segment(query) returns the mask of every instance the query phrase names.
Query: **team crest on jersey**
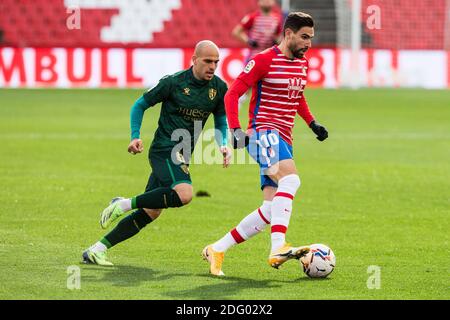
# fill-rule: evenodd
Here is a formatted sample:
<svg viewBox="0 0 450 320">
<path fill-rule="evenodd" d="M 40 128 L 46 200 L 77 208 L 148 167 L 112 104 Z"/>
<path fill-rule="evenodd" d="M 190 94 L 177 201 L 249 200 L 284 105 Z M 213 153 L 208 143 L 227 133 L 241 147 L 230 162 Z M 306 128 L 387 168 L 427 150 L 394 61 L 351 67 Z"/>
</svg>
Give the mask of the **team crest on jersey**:
<svg viewBox="0 0 450 320">
<path fill-rule="evenodd" d="M 217 91 L 216 89 L 210 88 L 209 91 L 209 96 L 210 100 L 214 100 L 215 96 L 216 98 Z"/>
<path fill-rule="evenodd" d="M 246 66 L 245 65 L 244 71 L 245 73 L 249 73 L 255 65 L 255 61 L 254 60 L 250 60 Z"/>
<path fill-rule="evenodd" d="M 189 168 L 186 164 L 182 164 L 180 167 L 183 171 L 185 174 L 189 175 L 190 171 L 189 173 Z"/>
<path fill-rule="evenodd" d="M 305 66 L 303 66 L 301 67 L 302 71 L 302 75 L 307 76 L 307 69 L 309 69 Z"/>
<path fill-rule="evenodd" d="M 304 80 L 300 78 L 291 78 L 289 79 L 288 90 L 288 98 L 291 99 L 295 99 L 299 98 L 304 89 L 304 88 L 306 85 L 306 80 Z"/>
<path fill-rule="evenodd" d="M 183 89 L 183 94 L 186 95 L 190 95 L 190 88 L 187 87 Z"/>
</svg>

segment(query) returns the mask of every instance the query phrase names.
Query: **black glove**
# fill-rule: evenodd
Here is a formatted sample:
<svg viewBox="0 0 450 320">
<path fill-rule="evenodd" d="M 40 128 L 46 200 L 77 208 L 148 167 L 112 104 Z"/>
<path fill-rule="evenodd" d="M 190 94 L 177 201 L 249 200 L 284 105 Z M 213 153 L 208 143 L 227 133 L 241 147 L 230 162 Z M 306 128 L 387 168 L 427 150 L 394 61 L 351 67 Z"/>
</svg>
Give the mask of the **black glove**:
<svg viewBox="0 0 450 320">
<path fill-rule="evenodd" d="M 246 147 L 249 143 L 249 136 L 244 132 L 243 132 L 241 128 L 240 128 L 231 129 L 231 130 L 233 141 L 233 148 L 236 149 L 240 149 Z"/>
<path fill-rule="evenodd" d="M 310 123 L 309 127 L 313 130 L 312 131 L 318 136 L 316 137 L 319 141 L 323 141 L 328 138 L 328 132 L 325 127 L 322 126 L 314 120 Z"/>
<path fill-rule="evenodd" d="M 249 47 L 253 48 L 257 48 L 258 46 L 258 42 L 256 40 L 252 39 L 248 39 L 248 43 Z"/>
</svg>

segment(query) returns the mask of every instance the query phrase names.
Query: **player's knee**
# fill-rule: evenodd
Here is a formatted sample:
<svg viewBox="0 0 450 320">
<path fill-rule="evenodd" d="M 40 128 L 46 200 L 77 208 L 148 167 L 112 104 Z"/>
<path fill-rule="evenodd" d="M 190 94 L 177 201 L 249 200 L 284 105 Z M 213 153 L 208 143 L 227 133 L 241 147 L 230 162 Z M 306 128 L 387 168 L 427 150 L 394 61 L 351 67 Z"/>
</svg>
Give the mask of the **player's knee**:
<svg viewBox="0 0 450 320">
<path fill-rule="evenodd" d="M 191 202 L 192 198 L 192 192 L 179 192 L 178 195 L 180 199 L 182 204 L 185 205 Z"/>
<path fill-rule="evenodd" d="M 191 185 L 187 184 L 181 184 L 176 186 L 175 186 L 174 190 L 175 190 L 181 203 L 181 205 L 185 205 L 191 202 L 191 201 L 193 197 L 193 190 Z"/>
<path fill-rule="evenodd" d="M 145 208 L 143 209 L 146 213 L 153 221 L 159 217 L 162 211 L 162 209 L 149 209 Z"/>
</svg>

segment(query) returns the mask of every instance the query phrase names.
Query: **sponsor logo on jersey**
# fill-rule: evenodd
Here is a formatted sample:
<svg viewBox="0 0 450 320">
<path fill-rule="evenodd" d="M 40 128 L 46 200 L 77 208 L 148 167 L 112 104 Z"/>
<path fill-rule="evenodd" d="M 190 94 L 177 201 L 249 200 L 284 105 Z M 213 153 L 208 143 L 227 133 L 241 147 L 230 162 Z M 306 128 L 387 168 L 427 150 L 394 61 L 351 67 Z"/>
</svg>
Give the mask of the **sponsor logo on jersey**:
<svg viewBox="0 0 450 320">
<path fill-rule="evenodd" d="M 195 108 L 179 107 L 178 110 L 179 114 L 182 115 L 185 120 L 192 121 L 199 121 L 206 120 L 210 114 L 212 112 Z"/>
<path fill-rule="evenodd" d="M 254 60 L 250 60 L 246 66 L 245 65 L 244 71 L 245 73 L 249 73 L 255 65 L 255 61 Z"/>
</svg>

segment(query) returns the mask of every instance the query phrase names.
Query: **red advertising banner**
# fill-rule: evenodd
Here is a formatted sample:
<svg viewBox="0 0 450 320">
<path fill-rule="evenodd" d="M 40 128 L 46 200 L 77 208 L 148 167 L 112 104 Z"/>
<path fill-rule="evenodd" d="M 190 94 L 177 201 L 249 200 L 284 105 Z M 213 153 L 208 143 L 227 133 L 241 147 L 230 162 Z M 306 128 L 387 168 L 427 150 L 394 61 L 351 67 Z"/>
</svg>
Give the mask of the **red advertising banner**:
<svg viewBox="0 0 450 320">
<path fill-rule="evenodd" d="M 108 87 L 113 88 L 140 87 L 149 87 L 155 85 L 161 77 L 187 68 L 191 65 L 192 49 L 105 48 L 0 48 L 0 87 L 40 87 L 73 88 L 79 87 L 94 88 Z M 450 88 L 450 52 L 435 50 L 362 50 L 359 55 L 357 65 L 349 50 L 326 49 L 311 49 L 307 55 L 310 67 L 308 71 L 308 87 L 336 88 L 351 85 L 356 80 L 361 87 L 411 87 L 436 88 Z M 230 84 L 244 68 L 246 49 L 221 49 L 219 66 L 216 74 Z M 426 61 L 426 69 L 422 62 Z"/>
</svg>

